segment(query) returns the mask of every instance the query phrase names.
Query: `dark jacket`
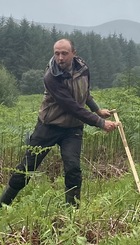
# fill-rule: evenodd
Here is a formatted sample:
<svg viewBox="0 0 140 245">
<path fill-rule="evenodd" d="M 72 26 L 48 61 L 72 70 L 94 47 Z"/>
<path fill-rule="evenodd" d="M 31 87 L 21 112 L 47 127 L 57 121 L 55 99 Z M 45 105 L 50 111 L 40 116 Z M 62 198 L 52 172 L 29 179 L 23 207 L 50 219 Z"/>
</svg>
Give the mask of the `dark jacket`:
<svg viewBox="0 0 140 245">
<path fill-rule="evenodd" d="M 74 57 L 73 61 L 73 65 L 72 74 L 61 71 L 57 65 L 53 57 L 50 61 L 44 78 L 45 90 L 45 95 L 41 107 L 39 111 L 39 117 L 42 122 L 46 124 L 50 124 L 57 125 L 61 127 L 75 127 L 83 125 L 85 123 L 94 126 L 98 127 L 103 128 L 104 124 L 104 120 L 94 113 L 91 112 L 84 108 L 86 104 L 92 112 L 96 112 L 99 108 L 92 98 L 90 94 L 89 86 L 89 70 L 87 66 L 83 60 L 78 57 Z"/>
</svg>

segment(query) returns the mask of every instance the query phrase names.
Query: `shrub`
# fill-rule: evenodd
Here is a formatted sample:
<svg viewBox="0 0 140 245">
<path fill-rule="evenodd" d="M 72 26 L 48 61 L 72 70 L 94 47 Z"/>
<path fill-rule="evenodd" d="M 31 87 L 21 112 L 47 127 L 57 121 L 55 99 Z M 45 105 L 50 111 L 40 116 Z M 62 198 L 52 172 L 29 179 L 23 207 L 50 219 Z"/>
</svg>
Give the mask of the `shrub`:
<svg viewBox="0 0 140 245">
<path fill-rule="evenodd" d="M 17 85 L 17 82 L 14 76 L 7 71 L 5 67 L 1 66 L 3 67 L 0 67 L 0 103 L 5 105 L 9 107 L 13 106 L 14 104 L 17 100 L 19 93 Z"/>
<path fill-rule="evenodd" d="M 44 71 L 42 70 L 34 70 L 32 69 L 22 74 L 22 78 L 20 84 L 20 89 L 22 94 L 30 95 L 33 94 L 42 94 L 44 91 L 44 82 L 43 84 Z"/>
</svg>

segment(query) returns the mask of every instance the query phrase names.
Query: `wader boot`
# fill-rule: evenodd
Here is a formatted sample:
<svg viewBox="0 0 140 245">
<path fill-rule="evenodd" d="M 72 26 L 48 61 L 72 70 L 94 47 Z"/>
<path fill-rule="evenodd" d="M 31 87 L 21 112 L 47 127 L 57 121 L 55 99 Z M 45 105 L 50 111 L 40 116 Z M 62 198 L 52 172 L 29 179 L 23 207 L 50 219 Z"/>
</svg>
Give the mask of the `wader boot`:
<svg viewBox="0 0 140 245">
<path fill-rule="evenodd" d="M 77 188 L 73 189 L 70 189 L 66 188 L 65 191 L 66 191 L 65 195 L 66 199 L 66 203 L 71 204 L 77 208 L 78 210 L 79 206 L 80 198 L 80 193 L 81 189 Z"/>
<path fill-rule="evenodd" d="M 13 200 L 16 196 L 18 193 L 20 191 L 12 188 L 13 187 L 7 186 L 5 190 L 3 192 L 0 198 L 0 207 L 2 207 L 2 203 L 7 204 L 7 205 L 11 204 Z"/>
</svg>

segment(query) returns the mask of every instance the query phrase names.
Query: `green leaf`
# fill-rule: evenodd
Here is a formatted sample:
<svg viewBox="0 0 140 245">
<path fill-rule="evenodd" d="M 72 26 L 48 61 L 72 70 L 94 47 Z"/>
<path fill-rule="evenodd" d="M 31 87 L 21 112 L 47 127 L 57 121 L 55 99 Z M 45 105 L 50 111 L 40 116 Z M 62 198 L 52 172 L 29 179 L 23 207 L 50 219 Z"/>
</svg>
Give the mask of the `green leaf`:
<svg viewBox="0 0 140 245">
<path fill-rule="evenodd" d="M 80 245 L 86 245 L 87 243 L 87 239 L 86 238 L 81 236 L 77 236 L 77 243 Z"/>
</svg>

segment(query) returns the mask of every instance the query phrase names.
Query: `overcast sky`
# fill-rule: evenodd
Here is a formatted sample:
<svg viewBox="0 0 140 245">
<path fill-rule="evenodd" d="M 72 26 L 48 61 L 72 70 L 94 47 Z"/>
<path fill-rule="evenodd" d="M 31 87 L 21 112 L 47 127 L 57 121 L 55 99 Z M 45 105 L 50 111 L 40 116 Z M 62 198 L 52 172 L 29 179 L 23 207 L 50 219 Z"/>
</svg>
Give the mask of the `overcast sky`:
<svg viewBox="0 0 140 245">
<path fill-rule="evenodd" d="M 25 18 L 30 21 L 33 21 L 43 23 L 47 23 L 68 24 L 78 26 L 94 26 L 102 24 L 109 21 L 120 19 L 126 19 L 135 21 L 140 23 L 140 0 L 0 0 L 0 16 L 10 17 L 11 16 L 14 18 L 21 20 L 21 19 Z"/>
</svg>

